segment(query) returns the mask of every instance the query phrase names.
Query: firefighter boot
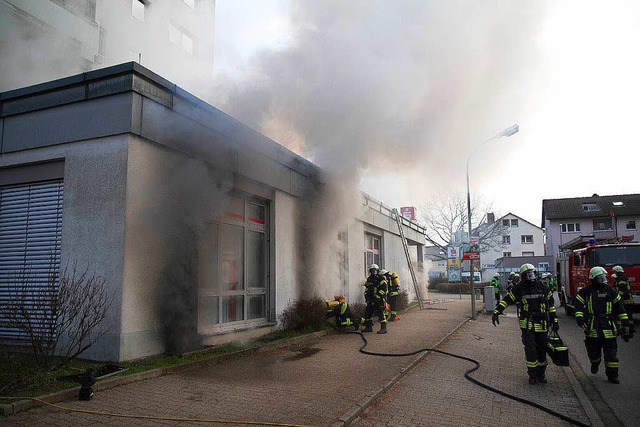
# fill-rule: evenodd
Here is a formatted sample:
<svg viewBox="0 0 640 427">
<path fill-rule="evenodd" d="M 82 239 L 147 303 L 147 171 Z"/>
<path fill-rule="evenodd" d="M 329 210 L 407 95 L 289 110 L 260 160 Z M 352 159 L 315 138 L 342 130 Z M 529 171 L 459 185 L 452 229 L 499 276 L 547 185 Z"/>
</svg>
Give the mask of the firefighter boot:
<svg viewBox="0 0 640 427">
<path fill-rule="evenodd" d="M 392 322 L 395 321 L 395 317 L 396 317 L 395 313 L 392 312 L 388 318 L 388 322 Z"/>
<path fill-rule="evenodd" d="M 538 369 L 538 382 L 542 384 L 546 384 L 547 382 L 546 375 L 545 377 L 546 366 L 539 366 Z"/>
<path fill-rule="evenodd" d="M 368 332 L 373 332 L 372 326 L 372 322 L 371 321 L 367 321 L 365 322 L 364 323 L 365 328 L 361 331 L 365 333 Z"/>
<path fill-rule="evenodd" d="M 537 370 L 531 370 L 528 372 L 529 376 L 529 380 L 528 380 L 530 385 L 534 385 L 538 384 L 538 374 Z"/>
<path fill-rule="evenodd" d="M 610 376 L 612 377 L 608 377 L 608 382 L 615 384 L 619 384 L 620 382 L 617 376 L 616 377 Z"/>
<path fill-rule="evenodd" d="M 381 327 L 379 331 L 376 333 L 381 334 L 386 334 L 387 332 L 386 326 L 386 322 L 382 323 L 381 322 Z"/>
<path fill-rule="evenodd" d="M 593 363 L 592 361 L 591 366 L 591 373 L 593 374 L 597 374 L 599 370 L 599 362 L 597 363 Z"/>
<path fill-rule="evenodd" d="M 359 319 L 355 318 L 357 319 L 353 319 L 353 324 L 355 332 L 356 331 L 358 331 L 360 325 L 359 324 Z"/>
</svg>

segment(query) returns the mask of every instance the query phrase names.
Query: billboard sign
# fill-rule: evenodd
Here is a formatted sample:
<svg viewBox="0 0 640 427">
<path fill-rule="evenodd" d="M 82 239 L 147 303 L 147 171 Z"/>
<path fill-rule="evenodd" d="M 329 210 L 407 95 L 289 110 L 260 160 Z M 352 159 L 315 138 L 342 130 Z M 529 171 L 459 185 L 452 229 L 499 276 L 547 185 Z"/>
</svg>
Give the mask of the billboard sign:
<svg viewBox="0 0 640 427">
<path fill-rule="evenodd" d="M 416 216 L 415 207 L 401 207 L 400 210 L 400 215 L 409 220 L 414 221 L 416 220 Z"/>
<path fill-rule="evenodd" d="M 458 247 L 447 247 L 447 258 L 451 259 L 452 258 L 459 258 L 460 256 L 460 248 Z"/>
</svg>

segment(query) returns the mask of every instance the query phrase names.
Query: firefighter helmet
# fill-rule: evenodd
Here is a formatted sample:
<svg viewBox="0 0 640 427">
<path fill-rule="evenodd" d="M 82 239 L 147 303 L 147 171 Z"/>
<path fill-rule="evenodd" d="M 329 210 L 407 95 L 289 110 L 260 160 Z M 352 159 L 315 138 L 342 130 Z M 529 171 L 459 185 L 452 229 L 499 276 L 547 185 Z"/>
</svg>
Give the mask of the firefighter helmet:
<svg viewBox="0 0 640 427">
<path fill-rule="evenodd" d="M 526 263 L 520 267 L 520 274 L 522 274 L 526 272 L 531 270 L 535 270 L 535 268 L 532 264 Z"/>
<path fill-rule="evenodd" d="M 595 278 L 600 275 L 605 275 L 606 277 L 607 273 L 606 270 L 603 268 L 598 266 L 591 268 L 589 275 L 589 280 L 593 280 Z"/>
<path fill-rule="evenodd" d="M 618 265 L 617 265 L 613 267 L 613 271 L 619 273 L 624 273 L 624 271 L 622 267 Z"/>
<path fill-rule="evenodd" d="M 376 264 L 371 264 L 371 267 L 370 265 L 369 270 L 374 270 L 372 269 L 379 270 L 379 266 Z"/>
<path fill-rule="evenodd" d="M 494 273 L 493 277 L 499 277 L 500 276 L 499 273 L 495 272 L 497 273 Z"/>
<path fill-rule="evenodd" d="M 394 271 L 391 275 L 391 276 L 393 279 L 397 279 L 398 277 L 397 273 L 395 272 Z"/>
<path fill-rule="evenodd" d="M 615 280 L 617 278 L 617 274 L 613 273 L 612 275 L 611 273 L 611 278 Z"/>
<path fill-rule="evenodd" d="M 511 277 L 516 275 L 516 273 L 512 271 L 511 271 L 509 275 Z"/>
<path fill-rule="evenodd" d="M 380 271 L 380 275 L 386 275 L 390 272 L 389 271 L 385 269 L 381 269 Z"/>
</svg>

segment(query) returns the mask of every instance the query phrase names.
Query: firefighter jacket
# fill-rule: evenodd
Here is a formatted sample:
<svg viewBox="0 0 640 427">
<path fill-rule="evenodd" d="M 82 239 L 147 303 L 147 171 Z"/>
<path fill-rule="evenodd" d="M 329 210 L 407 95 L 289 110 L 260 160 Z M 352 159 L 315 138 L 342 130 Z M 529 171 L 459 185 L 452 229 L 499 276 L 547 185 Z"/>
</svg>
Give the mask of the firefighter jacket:
<svg viewBox="0 0 640 427">
<path fill-rule="evenodd" d="M 557 323 L 558 321 L 552 293 L 548 287 L 536 279 L 535 281 L 521 281 L 512 288 L 510 292 L 501 300 L 493 311 L 494 314 L 502 314 L 505 309 L 510 305 L 514 304 L 519 307 L 519 327 L 524 330 L 530 330 L 536 332 L 547 332 L 552 323 Z"/>
<path fill-rule="evenodd" d="M 397 274 L 394 278 L 392 274 L 391 279 L 389 279 L 389 296 L 398 296 L 399 294 L 399 290 L 400 284 L 399 277 L 398 279 Z"/>
<path fill-rule="evenodd" d="M 618 321 L 624 325 L 629 324 L 629 320 L 620 296 L 616 290 L 606 285 L 600 288 L 590 285 L 579 290 L 576 296 L 575 315 L 578 326 L 586 325 L 585 333 L 587 337 L 600 338 L 616 338 L 619 330 Z"/>
<path fill-rule="evenodd" d="M 557 282 L 556 278 L 552 276 L 548 279 L 549 281 L 549 286 L 551 291 L 557 291 Z"/>
<path fill-rule="evenodd" d="M 500 288 L 499 283 L 499 279 L 495 277 L 493 277 L 490 282 L 490 286 L 494 287 L 494 291 L 496 294 L 499 293 Z"/>
<path fill-rule="evenodd" d="M 628 278 L 625 273 L 616 273 L 616 277 L 614 287 L 618 292 L 624 304 L 633 304 L 634 302 L 633 297 L 630 292 L 630 287 Z"/>
<path fill-rule="evenodd" d="M 381 275 L 375 276 L 369 275 L 364 285 L 365 287 L 364 295 L 366 302 L 383 303 L 386 299 L 388 283 L 386 279 Z"/>
</svg>

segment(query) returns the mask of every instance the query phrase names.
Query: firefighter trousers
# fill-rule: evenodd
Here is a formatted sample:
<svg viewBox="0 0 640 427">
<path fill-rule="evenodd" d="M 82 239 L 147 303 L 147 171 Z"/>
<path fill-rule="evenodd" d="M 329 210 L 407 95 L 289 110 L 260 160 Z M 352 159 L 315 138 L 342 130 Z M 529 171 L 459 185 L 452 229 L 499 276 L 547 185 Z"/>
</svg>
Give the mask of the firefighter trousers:
<svg viewBox="0 0 640 427">
<path fill-rule="evenodd" d="M 619 360 L 617 356 L 617 338 L 585 337 L 585 344 L 590 362 L 594 365 L 599 365 L 602 359 L 602 355 L 604 355 L 605 372 L 608 378 L 613 379 L 618 379 L 618 374 Z"/>
<path fill-rule="evenodd" d="M 386 323 L 387 321 L 385 314 L 384 301 L 367 301 L 364 316 L 364 325 L 369 326 L 373 325 L 373 316 L 377 314 L 380 323 Z"/>
<path fill-rule="evenodd" d="M 522 341 L 524 348 L 527 370 L 530 378 L 544 378 L 547 365 L 548 365 L 546 357 L 548 337 L 548 332 L 535 332 L 528 329 L 522 328 Z"/>
<path fill-rule="evenodd" d="M 388 301 L 390 309 L 390 319 L 395 319 L 395 317 L 397 313 L 397 295 L 391 295 L 388 297 Z"/>
</svg>

